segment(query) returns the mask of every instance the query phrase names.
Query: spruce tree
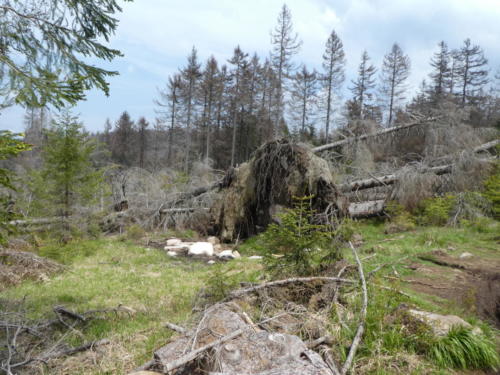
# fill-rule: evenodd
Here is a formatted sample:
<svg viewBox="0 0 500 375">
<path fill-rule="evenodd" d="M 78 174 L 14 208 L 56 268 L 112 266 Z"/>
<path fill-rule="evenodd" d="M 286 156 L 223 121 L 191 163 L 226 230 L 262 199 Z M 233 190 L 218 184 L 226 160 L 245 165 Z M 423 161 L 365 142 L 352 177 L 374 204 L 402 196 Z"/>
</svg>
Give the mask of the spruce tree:
<svg viewBox="0 0 500 375">
<path fill-rule="evenodd" d="M 488 83 L 488 70 L 486 69 L 487 61 L 481 47 L 477 45 L 473 45 L 470 39 L 466 39 L 458 54 L 458 59 L 459 63 L 458 68 L 458 75 L 461 88 L 460 96 L 462 105 L 469 103 L 474 103 L 480 90 Z"/>
<path fill-rule="evenodd" d="M 53 121 L 51 128 L 47 132 L 47 143 L 43 150 L 43 164 L 42 175 L 44 179 L 46 193 L 53 213 L 66 219 L 73 214 L 75 205 L 87 205 L 91 203 L 101 188 L 103 181 L 102 171 L 94 167 L 91 157 L 96 148 L 96 143 L 91 139 L 78 118 L 68 113 L 63 113 L 57 120 Z M 67 228 L 67 219 L 65 226 Z"/>
<path fill-rule="evenodd" d="M 276 73 L 276 113 L 274 123 L 275 136 L 278 134 L 280 121 L 283 120 L 285 84 L 290 72 L 293 67 L 291 59 L 299 50 L 302 44 L 297 35 L 293 30 L 293 26 L 291 13 L 286 4 L 284 4 L 278 17 L 277 24 L 271 35 L 272 51 L 271 55 L 272 59 L 273 67 Z"/>
<path fill-rule="evenodd" d="M 324 72 L 322 78 L 323 87 L 325 91 L 325 107 L 325 142 L 328 143 L 329 139 L 330 128 L 334 95 L 334 91 L 339 90 L 345 78 L 345 55 L 342 42 L 334 30 L 332 31 L 327 41 L 325 51 L 323 55 L 323 66 Z"/>
<path fill-rule="evenodd" d="M 373 90 L 375 87 L 375 80 L 374 76 L 376 72 L 376 68 L 370 64 L 368 53 L 364 51 L 361 58 L 361 62 L 358 69 L 358 75 L 356 79 L 352 81 L 353 86 L 350 89 L 353 94 L 353 99 L 357 110 L 354 116 L 364 120 L 366 110 L 369 105 L 370 100 L 373 98 Z"/>
<path fill-rule="evenodd" d="M 433 102 L 436 103 L 445 95 L 447 86 L 449 88 L 451 77 L 451 68 L 450 64 L 451 60 L 451 53 L 448 48 L 447 44 L 442 40 L 438 45 L 439 49 L 433 56 L 430 63 L 433 69 L 429 76 L 431 79 L 431 87 L 429 93 Z"/>
<path fill-rule="evenodd" d="M 408 56 L 404 54 L 398 43 L 394 43 L 389 53 L 385 55 L 381 71 L 381 90 L 382 98 L 385 100 L 388 113 L 387 125 L 391 126 L 393 121 L 395 110 L 399 102 L 403 100 L 406 89 L 406 80 L 408 79 L 410 72 L 410 60 Z"/>
</svg>

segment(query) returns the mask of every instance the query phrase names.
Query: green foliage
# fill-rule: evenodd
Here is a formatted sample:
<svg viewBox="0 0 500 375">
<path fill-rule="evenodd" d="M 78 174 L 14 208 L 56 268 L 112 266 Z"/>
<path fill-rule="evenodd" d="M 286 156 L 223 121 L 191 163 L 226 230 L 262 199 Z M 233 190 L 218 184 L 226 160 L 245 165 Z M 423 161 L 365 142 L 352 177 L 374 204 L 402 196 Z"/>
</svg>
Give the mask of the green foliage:
<svg viewBox="0 0 500 375">
<path fill-rule="evenodd" d="M 484 184 L 484 195 L 491 203 L 494 216 L 497 220 L 500 220 L 500 162 L 496 162 L 493 173 L 487 178 Z"/>
<path fill-rule="evenodd" d="M 427 354 L 437 365 L 443 368 L 474 369 L 492 369 L 497 370 L 500 365 L 500 358 L 494 342 L 484 335 L 473 333 L 470 329 L 463 327 L 453 327 L 446 336 L 437 339 L 430 344 Z"/>
<path fill-rule="evenodd" d="M 113 16 L 122 10 L 116 0 L 38 0 L 34 3 L 21 0 L 12 0 L 7 3 L 0 4 L 0 33 L 2 37 L 0 41 L 0 94 L 4 99 L 4 103 L 0 103 L 0 108 L 15 103 L 36 107 L 51 104 L 57 107 L 75 103 L 85 98 L 85 91 L 94 88 L 102 90 L 108 95 L 108 83 L 104 80 L 109 76 L 116 75 L 116 72 L 104 70 L 88 63 L 90 57 L 111 61 L 114 57 L 121 56 L 120 51 L 106 47 L 103 42 L 107 42 L 116 29 L 118 22 Z"/>
<path fill-rule="evenodd" d="M 131 240 L 139 240 L 145 236 L 145 231 L 140 225 L 135 224 L 128 226 L 126 229 L 126 237 Z"/>
<path fill-rule="evenodd" d="M 288 274 L 305 275 L 311 274 L 321 263 L 338 260 L 340 256 L 339 247 L 334 243 L 335 233 L 329 225 L 319 224 L 314 223 L 315 213 L 310 204 L 312 196 L 300 197 L 295 197 L 295 207 L 287 210 L 279 216 L 280 224 L 272 223 L 262 235 L 263 241 L 267 250 L 264 260 L 267 270 L 275 276 Z M 339 230 L 339 237 L 345 238 L 350 232 L 344 228 L 344 233 Z"/>
<path fill-rule="evenodd" d="M 388 203 L 386 211 L 391 220 L 385 224 L 385 232 L 389 234 L 391 233 L 402 232 L 411 230 L 415 229 L 416 225 L 415 220 L 411 214 L 400 204 L 394 201 Z"/>
<path fill-rule="evenodd" d="M 418 219 L 419 223 L 424 225 L 428 225 L 443 226 L 447 224 L 449 219 L 450 215 L 455 203 L 455 196 L 451 195 L 447 195 L 443 197 L 430 198 L 426 199 L 421 203 L 420 208 L 420 213 Z"/>
<path fill-rule="evenodd" d="M 72 208 L 77 204 L 89 204 L 96 199 L 96 193 L 101 189 L 100 185 L 103 184 L 103 171 L 94 167 L 91 160 L 91 156 L 97 145 L 90 139 L 77 118 L 66 112 L 55 122 L 47 133 L 47 141 L 43 151 L 43 158 L 44 164 L 41 173 L 43 177 L 44 185 L 42 189 L 47 197 L 51 209 L 55 210 L 55 214 L 68 217 L 72 214 Z"/>
<path fill-rule="evenodd" d="M 13 209 L 11 200 L 8 195 L 8 190 L 16 190 L 13 184 L 13 172 L 5 168 L 0 168 L 0 244 L 4 243 L 8 235 L 14 231 L 14 227 L 8 224 L 9 222 L 17 217 Z M 7 160 L 15 157 L 20 153 L 31 149 L 30 145 L 23 142 L 19 139 L 22 135 L 3 130 L 0 130 L 0 160 Z"/>
</svg>

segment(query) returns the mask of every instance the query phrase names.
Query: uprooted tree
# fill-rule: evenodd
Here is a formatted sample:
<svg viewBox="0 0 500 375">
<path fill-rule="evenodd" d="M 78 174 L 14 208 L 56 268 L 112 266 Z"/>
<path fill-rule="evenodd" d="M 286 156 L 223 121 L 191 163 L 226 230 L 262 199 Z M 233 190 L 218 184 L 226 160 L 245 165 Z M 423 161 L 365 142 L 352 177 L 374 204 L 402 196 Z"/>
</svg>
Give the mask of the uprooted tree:
<svg viewBox="0 0 500 375">
<path fill-rule="evenodd" d="M 333 177 L 326 161 L 315 155 L 309 148 L 283 140 L 278 140 L 267 143 L 257 150 L 254 156 L 249 162 L 229 171 L 221 185 L 220 193 L 210 211 L 213 217 L 213 230 L 224 240 L 233 241 L 239 238 L 244 238 L 257 233 L 268 225 L 283 207 L 291 207 L 293 196 L 305 196 L 312 195 L 312 208 L 326 216 L 341 216 L 347 213 L 347 201 L 343 199 L 334 183 Z"/>
</svg>

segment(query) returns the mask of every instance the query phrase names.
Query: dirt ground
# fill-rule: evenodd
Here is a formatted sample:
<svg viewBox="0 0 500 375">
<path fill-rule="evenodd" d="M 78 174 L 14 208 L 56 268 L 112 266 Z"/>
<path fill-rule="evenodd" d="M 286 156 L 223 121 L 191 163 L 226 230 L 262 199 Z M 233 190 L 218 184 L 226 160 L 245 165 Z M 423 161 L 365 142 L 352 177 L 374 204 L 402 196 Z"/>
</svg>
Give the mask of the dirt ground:
<svg viewBox="0 0 500 375">
<path fill-rule="evenodd" d="M 405 278 L 405 282 L 415 291 L 450 300 L 466 310 L 474 312 L 480 317 L 500 328 L 500 260 L 486 259 L 475 255 L 465 259 L 448 254 L 441 250 L 437 250 L 423 255 L 419 258 L 422 262 L 414 262 L 407 267 L 415 271 L 413 275 Z"/>
</svg>

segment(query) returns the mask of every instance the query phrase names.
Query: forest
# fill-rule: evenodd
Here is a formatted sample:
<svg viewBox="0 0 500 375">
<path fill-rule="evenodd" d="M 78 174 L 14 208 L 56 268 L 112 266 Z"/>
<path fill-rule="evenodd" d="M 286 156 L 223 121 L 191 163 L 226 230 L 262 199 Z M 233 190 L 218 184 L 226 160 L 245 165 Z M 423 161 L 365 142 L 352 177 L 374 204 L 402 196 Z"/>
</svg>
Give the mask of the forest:
<svg viewBox="0 0 500 375">
<path fill-rule="evenodd" d="M 261 55 L 235 46 L 228 60 L 202 59 L 196 47 L 186 51 L 187 60 L 151 94 L 156 116 L 132 118 L 126 107 L 117 119 L 103 117 L 101 131 L 89 131 L 74 108 L 93 89 L 112 95 L 109 80 L 120 73 L 100 67 L 123 55 L 111 45 L 123 7 L 117 0 L 0 0 L 0 112 L 15 106 L 24 109 L 24 133 L 0 130 L 0 374 L 215 374 L 219 375 L 354 374 L 492 374 L 500 370 L 500 163 L 500 67 L 492 66 L 479 42 L 466 38 L 459 46 L 440 41 L 428 59 L 429 72 L 414 91 L 411 58 L 395 40 L 378 67 L 366 49 L 360 56 L 348 56 L 340 34 L 331 30 L 316 69 L 297 61 L 303 43 L 294 26 L 293 9 L 284 3 L 271 30 L 268 55 Z M 348 66 L 356 67 L 356 76 L 347 80 Z"/>
</svg>

